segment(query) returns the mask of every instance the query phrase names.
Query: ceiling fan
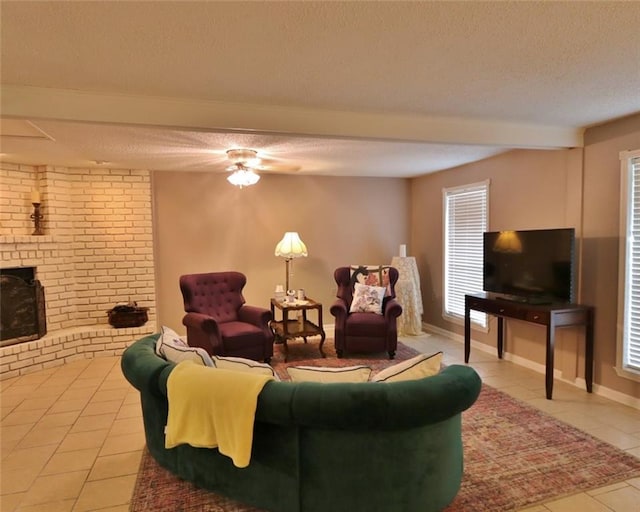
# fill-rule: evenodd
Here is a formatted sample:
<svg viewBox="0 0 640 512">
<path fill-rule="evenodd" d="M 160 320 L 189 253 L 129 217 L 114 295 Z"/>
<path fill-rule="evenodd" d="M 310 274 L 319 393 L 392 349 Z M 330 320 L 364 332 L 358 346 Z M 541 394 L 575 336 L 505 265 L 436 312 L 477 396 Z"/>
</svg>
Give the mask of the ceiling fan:
<svg viewBox="0 0 640 512">
<path fill-rule="evenodd" d="M 227 157 L 233 164 L 225 169 L 233 173 L 226 178 L 230 183 L 241 188 L 248 186 L 253 185 L 259 181 L 260 175 L 255 171 L 277 171 L 294 172 L 299 170 L 299 167 L 275 165 L 269 165 L 266 159 L 259 157 L 256 150 L 244 148 L 234 148 L 226 151 Z"/>
</svg>

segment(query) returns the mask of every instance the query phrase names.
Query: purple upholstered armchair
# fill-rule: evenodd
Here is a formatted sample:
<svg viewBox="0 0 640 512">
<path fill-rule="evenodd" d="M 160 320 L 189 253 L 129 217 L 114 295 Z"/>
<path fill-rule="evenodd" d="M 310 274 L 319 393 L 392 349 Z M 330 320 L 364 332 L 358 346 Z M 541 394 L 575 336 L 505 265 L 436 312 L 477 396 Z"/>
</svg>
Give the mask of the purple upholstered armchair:
<svg viewBox="0 0 640 512">
<path fill-rule="evenodd" d="M 394 358 L 397 346 L 397 318 L 402 312 L 402 307 L 395 299 L 395 292 L 394 288 L 399 276 L 397 269 L 389 266 L 388 272 L 390 293 L 385 294 L 382 306 L 382 315 L 374 313 L 349 312 L 354 292 L 354 285 L 349 267 L 342 267 L 335 270 L 334 277 L 338 287 L 336 295 L 337 299 L 331 307 L 330 312 L 335 318 L 335 344 L 337 356 L 342 357 L 345 352 L 359 353 L 364 352 L 388 352 L 390 360 Z"/>
<path fill-rule="evenodd" d="M 187 342 L 191 346 L 204 348 L 211 355 L 246 357 L 255 360 L 269 362 L 273 352 L 274 337 L 269 325 L 272 315 L 270 309 L 246 305 L 242 290 L 246 283 L 246 276 L 239 272 L 230 271 L 222 272 L 184 275 L 180 277 L 180 287 L 183 297 L 186 314 L 182 320 L 187 329 Z"/>
</svg>

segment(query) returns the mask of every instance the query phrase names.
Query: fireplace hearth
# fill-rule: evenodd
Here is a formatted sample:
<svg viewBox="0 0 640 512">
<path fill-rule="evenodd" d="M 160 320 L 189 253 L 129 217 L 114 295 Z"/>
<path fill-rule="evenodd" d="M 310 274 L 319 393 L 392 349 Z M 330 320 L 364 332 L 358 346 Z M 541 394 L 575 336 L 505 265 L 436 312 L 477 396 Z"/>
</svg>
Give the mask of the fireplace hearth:
<svg viewBox="0 0 640 512">
<path fill-rule="evenodd" d="M 46 313 L 44 293 L 44 288 L 36 278 L 36 271 L 35 267 L 16 267 L 0 269 L 0 347 L 39 339 L 46 334 Z"/>
</svg>

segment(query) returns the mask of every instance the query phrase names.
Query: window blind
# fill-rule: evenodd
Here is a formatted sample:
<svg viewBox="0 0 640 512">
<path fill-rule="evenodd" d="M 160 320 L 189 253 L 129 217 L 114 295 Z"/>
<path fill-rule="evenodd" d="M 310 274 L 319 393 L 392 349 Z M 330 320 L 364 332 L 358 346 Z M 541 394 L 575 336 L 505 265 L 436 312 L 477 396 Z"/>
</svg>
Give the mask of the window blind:
<svg viewBox="0 0 640 512">
<path fill-rule="evenodd" d="M 630 158 L 629 168 L 626 234 L 625 310 L 623 354 L 623 367 L 629 369 L 640 371 L 640 157 Z"/>
<path fill-rule="evenodd" d="M 488 205 L 488 181 L 468 186 L 444 190 L 445 225 L 444 230 L 445 237 L 444 274 L 444 314 L 457 318 L 464 318 L 464 294 L 480 292 L 483 288 L 482 278 L 483 246 L 483 235 L 487 227 Z M 471 321 L 486 327 L 487 323 L 486 314 L 472 310 L 470 314 Z"/>
</svg>

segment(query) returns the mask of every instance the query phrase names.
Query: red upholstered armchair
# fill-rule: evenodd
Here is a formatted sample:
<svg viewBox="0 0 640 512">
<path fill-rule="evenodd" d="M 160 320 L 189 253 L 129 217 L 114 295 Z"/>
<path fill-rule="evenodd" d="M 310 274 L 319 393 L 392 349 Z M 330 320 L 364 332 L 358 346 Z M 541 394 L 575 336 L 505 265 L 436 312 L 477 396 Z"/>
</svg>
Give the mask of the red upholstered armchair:
<svg viewBox="0 0 640 512">
<path fill-rule="evenodd" d="M 180 277 L 180 287 L 183 297 L 186 314 L 182 320 L 187 329 L 187 342 L 191 346 L 204 348 L 211 355 L 246 357 L 255 360 L 269 362 L 273 352 L 274 337 L 269 325 L 272 315 L 270 309 L 246 305 L 242 290 L 246 283 L 246 276 L 239 272 L 230 271 L 222 272 L 184 275 Z"/>
<path fill-rule="evenodd" d="M 394 288 L 399 276 L 397 269 L 393 267 L 388 268 L 389 283 L 382 305 L 382 315 L 369 312 L 356 312 L 350 313 L 354 290 L 354 281 L 349 267 L 342 267 L 335 270 L 334 277 L 338 287 L 336 295 L 337 299 L 331 307 L 330 312 L 335 318 L 335 344 L 337 356 L 342 357 L 345 352 L 359 353 L 364 352 L 388 352 L 390 360 L 394 358 L 397 346 L 397 318 L 402 312 L 402 307 L 395 299 L 395 292 Z"/>
</svg>

